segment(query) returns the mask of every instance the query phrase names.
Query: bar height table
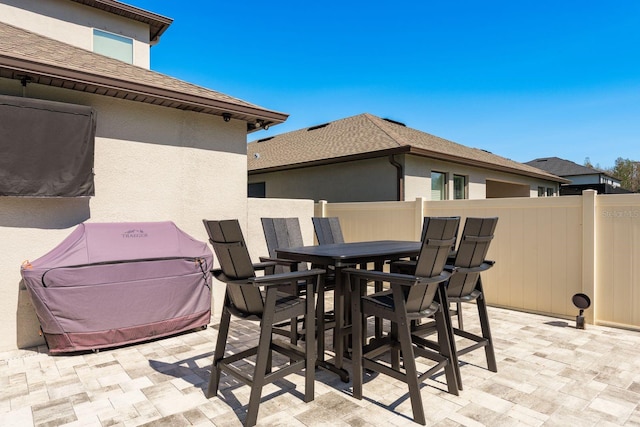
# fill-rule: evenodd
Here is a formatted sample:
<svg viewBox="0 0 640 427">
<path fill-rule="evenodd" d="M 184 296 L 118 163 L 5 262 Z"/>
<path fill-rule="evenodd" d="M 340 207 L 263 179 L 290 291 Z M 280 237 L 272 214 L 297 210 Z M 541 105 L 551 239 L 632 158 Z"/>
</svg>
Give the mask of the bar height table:
<svg viewBox="0 0 640 427">
<path fill-rule="evenodd" d="M 334 330 L 335 342 L 335 362 L 332 364 L 324 360 L 324 286 L 320 286 L 318 290 L 319 313 L 317 321 L 318 335 L 318 366 L 337 373 L 344 382 L 349 382 L 348 372 L 343 368 L 343 360 L 345 348 L 344 337 L 349 334 L 350 326 L 346 324 L 350 317 L 345 306 L 345 296 L 350 294 L 350 289 L 346 289 L 346 285 L 342 272 L 344 268 L 362 264 L 374 263 L 377 270 L 382 270 L 385 262 L 418 255 L 422 244 L 414 241 L 384 240 L 378 241 L 357 242 L 284 248 L 276 250 L 277 257 L 294 261 L 307 262 L 327 268 L 332 266 L 335 270 L 334 310 L 336 318 L 336 325 Z"/>
</svg>

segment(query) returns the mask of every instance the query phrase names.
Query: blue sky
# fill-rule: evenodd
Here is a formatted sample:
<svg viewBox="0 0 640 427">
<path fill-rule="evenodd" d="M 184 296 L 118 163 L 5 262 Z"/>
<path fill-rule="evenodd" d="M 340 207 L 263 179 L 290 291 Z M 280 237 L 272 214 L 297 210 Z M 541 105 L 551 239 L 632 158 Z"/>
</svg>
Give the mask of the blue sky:
<svg viewBox="0 0 640 427">
<path fill-rule="evenodd" d="M 613 166 L 617 157 L 640 159 L 640 0 L 591 1 L 557 0 L 480 1 L 462 0 L 431 1 L 328 0 L 320 2 L 277 0 L 271 2 L 194 0 L 190 1 L 123 0 L 127 3 L 175 19 L 151 53 L 151 69 L 290 115 L 286 123 L 249 135 L 249 141 L 367 112 L 406 123 L 410 127 L 522 162 L 539 157 L 557 156 L 583 165 L 586 157 L 603 168 Z"/>
</svg>

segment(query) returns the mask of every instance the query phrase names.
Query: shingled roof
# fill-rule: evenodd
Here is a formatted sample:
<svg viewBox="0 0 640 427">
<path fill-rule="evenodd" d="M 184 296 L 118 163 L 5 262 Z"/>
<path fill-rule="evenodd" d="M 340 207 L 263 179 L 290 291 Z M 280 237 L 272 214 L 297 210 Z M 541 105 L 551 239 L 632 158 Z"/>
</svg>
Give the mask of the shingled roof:
<svg viewBox="0 0 640 427">
<path fill-rule="evenodd" d="M 47 85 L 168 107 L 221 116 L 227 114 L 232 118 L 246 121 L 248 131 L 268 125 L 281 123 L 287 119 L 287 114 L 273 111 L 221 93 L 170 77 L 166 75 L 101 55 L 4 23 L 0 22 L 0 77 L 21 80 L 31 83 Z"/>
<path fill-rule="evenodd" d="M 525 163 L 526 164 L 546 171 L 553 174 L 563 177 L 568 176 L 591 175 L 605 175 L 611 177 L 611 175 L 603 171 L 591 167 L 580 165 L 574 162 L 556 157 L 547 157 L 545 158 L 538 158 Z"/>
<path fill-rule="evenodd" d="M 336 121 L 254 141 L 248 144 L 248 164 L 249 174 L 253 174 L 327 164 L 399 154 L 410 154 L 494 170 L 564 183 L 570 182 L 565 179 L 536 168 L 478 149 L 465 146 L 406 126 L 400 123 L 366 113 Z"/>
</svg>

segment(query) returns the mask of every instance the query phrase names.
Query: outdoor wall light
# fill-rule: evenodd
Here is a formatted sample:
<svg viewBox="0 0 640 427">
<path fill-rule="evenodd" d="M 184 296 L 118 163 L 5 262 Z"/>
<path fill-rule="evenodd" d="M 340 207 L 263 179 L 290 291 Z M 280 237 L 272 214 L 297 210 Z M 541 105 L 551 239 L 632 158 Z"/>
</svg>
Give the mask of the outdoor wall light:
<svg viewBox="0 0 640 427">
<path fill-rule="evenodd" d="M 256 122 L 255 127 L 258 128 L 263 128 L 264 130 L 268 130 L 270 125 L 263 120 L 261 119 L 257 119 Z"/>
<path fill-rule="evenodd" d="M 222 115 L 223 119 L 225 122 L 229 122 L 231 118 L 231 114 L 229 113 L 223 113 Z"/>
<path fill-rule="evenodd" d="M 581 293 L 577 293 L 572 297 L 572 301 L 575 307 L 579 309 L 579 314 L 576 318 L 576 329 L 585 329 L 585 320 L 583 316 L 584 310 L 590 307 L 591 303 L 590 298 L 585 294 Z"/>
</svg>

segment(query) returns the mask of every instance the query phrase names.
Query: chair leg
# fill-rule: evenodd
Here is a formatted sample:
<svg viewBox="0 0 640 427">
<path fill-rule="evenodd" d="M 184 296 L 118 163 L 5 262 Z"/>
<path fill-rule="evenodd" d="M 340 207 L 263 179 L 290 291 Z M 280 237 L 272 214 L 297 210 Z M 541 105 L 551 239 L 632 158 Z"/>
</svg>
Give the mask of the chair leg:
<svg viewBox="0 0 640 427">
<path fill-rule="evenodd" d="M 374 323 L 375 325 L 374 334 L 375 338 L 381 338 L 383 335 L 383 319 L 381 318 L 375 317 Z M 374 281 L 374 290 L 376 293 L 383 291 L 383 283 L 380 281 Z M 383 271 L 384 264 L 381 262 L 376 262 L 373 268 L 377 271 Z"/>
<path fill-rule="evenodd" d="M 459 366 L 457 358 L 453 331 L 450 318 L 449 313 L 444 311 L 448 305 L 441 305 L 441 307 L 435 314 L 435 318 L 438 343 L 440 350 L 440 354 L 446 358 L 448 362 L 444 369 L 449 394 L 450 393 L 457 396 L 462 388 L 462 383 L 459 370 Z"/>
<path fill-rule="evenodd" d="M 493 372 L 497 372 L 497 364 L 494 351 L 492 338 L 490 330 L 489 321 L 486 304 L 484 297 L 484 292 L 477 298 L 476 302 L 479 316 L 483 338 L 487 340 L 485 347 L 485 352 L 487 361 L 488 369 Z"/>
<path fill-rule="evenodd" d="M 223 359 L 228 335 L 230 320 L 230 313 L 225 306 L 222 313 L 220 324 L 211 370 L 207 393 L 207 398 L 209 398 L 216 395 L 218 390 L 221 372 L 221 370 L 218 365 L 220 360 Z"/>
<path fill-rule="evenodd" d="M 392 369 L 396 370 L 396 371 L 400 369 L 400 350 L 396 346 L 392 346 L 390 350 L 391 362 Z M 390 338 L 392 342 L 399 342 L 398 325 L 395 321 L 392 321 L 390 327 Z"/>
<path fill-rule="evenodd" d="M 402 323 L 397 325 L 397 330 L 403 357 L 403 361 L 405 369 L 405 379 L 408 385 L 410 398 L 412 406 L 413 416 L 415 422 L 425 425 L 426 423 L 420 390 L 416 365 L 411 336 L 410 323 L 404 319 L 398 319 Z"/>
<path fill-rule="evenodd" d="M 363 375 L 363 366 L 362 362 L 363 356 L 363 348 L 362 344 L 363 340 L 363 323 L 360 321 L 354 321 L 352 329 L 353 339 L 352 359 L 353 369 L 353 398 L 362 399 Z M 356 282 L 353 286 L 352 296 L 351 300 L 354 319 L 358 319 L 362 318 L 360 291 L 361 283 Z"/>
<path fill-rule="evenodd" d="M 458 326 L 460 330 L 464 330 L 463 323 L 462 309 L 462 305 L 459 301 L 457 304 L 456 302 L 456 306 L 458 321 Z"/>
<path fill-rule="evenodd" d="M 262 390 L 265 384 L 265 379 L 271 356 L 272 324 L 273 325 L 276 296 L 276 288 L 270 288 L 267 292 L 266 300 L 262 318 L 260 322 L 260 334 L 253 377 L 252 379 L 250 397 L 245 423 L 245 427 L 255 426 L 257 419 Z"/>
<path fill-rule="evenodd" d="M 462 377 L 461 378 L 460 368 L 453 324 L 450 314 L 447 312 L 442 323 L 443 323 L 446 334 L 449 342 L 446 346 L 449 350 L 449 357 L 454 371 L 457 384 L 457 390 L 463 390 Z M 438 293 L 441 306 L 449 308 L 449 302 L 447 296 L 446 284 L 440 283 Z M 441 335 L 437 320 L 436 318 L 436 329 L 438 332 L 438 341 Z M 458 307 L 458 313 L 461 313 L 461 303 L 457 303 Z M 442 349 L 444 344 L 439 341 L 440 348 Z M 447 378 L 447 382 L 449 386 L 449 381 Z M 461 318 L 459 318 L 459 322 L 461 322 Z"/>
</svg>

